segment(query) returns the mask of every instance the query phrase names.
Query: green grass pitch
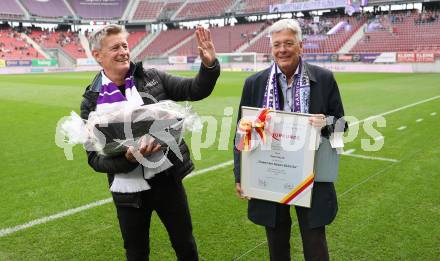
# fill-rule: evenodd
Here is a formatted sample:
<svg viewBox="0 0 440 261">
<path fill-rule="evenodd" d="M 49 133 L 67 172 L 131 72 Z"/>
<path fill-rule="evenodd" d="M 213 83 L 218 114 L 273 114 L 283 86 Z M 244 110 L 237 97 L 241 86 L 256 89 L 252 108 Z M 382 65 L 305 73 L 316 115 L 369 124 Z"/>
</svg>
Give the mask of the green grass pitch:
<svg viewBox="0 0 440 261">
<path fill-rule="evenodd" d="M 336 185 L 339 204 L 339 212 L 335 221 L 327 228 L 328 244 L 332 260 L 436 260 L 440 255 L 440 137 L 440 78 L 439 74 L 336 73 L 346 113 L 360 120 L 433 97 L 438 98 L 385 115 L 386 127 L 375 127 L 384 137 L 384 145 L 380 151 L 362 151 L 361 139 L 373 140 L 364 132 L 361 123 L 359 134 L 354 140 L 346 144 L 345 150 L 355 149 L 354 154 L 399 160 L 395 162 L 341 156 L 340 175 Z M 66 160 L 63 151 L 55 145 L 54 136 L 58 120 L 72 110 L 79 111 L 79 105 L 84 88 L 93 77 L 94 73 L 61 73 L 57 74 L 12 75 L 0 75 L 0 156 L 0 230 L 22 224 L 109 197 L 106 176 L 95 172 L 87 165 L 84 150 L 77 145 L 74 149 L 74 161 Z M 230 166 L 184 180 L 191 209 L 194 231 L 200 254 L 201 260 L 268 260 L 268 252 L 263 228 L 253 224 L 247 219 L 246 203 L 235 196 L 232 170 Z M 123 260 L 125 256 L 113 203 L 97 207 L 0 237 L 0 260 Z M 224 107 L 234 107 L 234 121 L 244 79 L 251 74 L 223 72 L 214 92 L 209 98 L 192 104 L 194 110 L 203 116 L 214 116 L 219 122 L 224 116 Z M 150 234 L 152 251 L 151 260 L 176 260 L 167 235 L 157 216 L 153 216 Z M 201 160 L 194 161 L 198 170 L 232 160 L 231 143 L 228 150 L 217 150 L 218 137 L 212 146 L 201 149 Z M 294 224 L 292 232 L 292 260 L 303 260 L 298 226 Z M 194 73 L 176 73 L 189 76 Z M 191 144 L 191 136 L 186 141 Z M 402 125 L 407 128 L 398 130 Z"/>
</svg>

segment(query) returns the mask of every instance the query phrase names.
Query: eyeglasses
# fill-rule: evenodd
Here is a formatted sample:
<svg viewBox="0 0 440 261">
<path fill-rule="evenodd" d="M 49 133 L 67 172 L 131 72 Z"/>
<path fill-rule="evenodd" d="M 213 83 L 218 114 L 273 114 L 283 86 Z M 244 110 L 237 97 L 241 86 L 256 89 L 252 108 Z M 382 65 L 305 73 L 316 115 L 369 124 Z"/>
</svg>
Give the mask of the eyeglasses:
<svg viewBox="0 0 440 261">
<path fill-rule="evenodd" d="M 281 42 L 283 43 L 277 42 L 276 42 L 272 44 L 272 48 L 276 50 L 281 48 L 283 45 L 285 49 L 290 48 L 291 48 L 296 45 L 296 42 L 291 41 L 287 41 L 285 42 Z"/>
</svg>

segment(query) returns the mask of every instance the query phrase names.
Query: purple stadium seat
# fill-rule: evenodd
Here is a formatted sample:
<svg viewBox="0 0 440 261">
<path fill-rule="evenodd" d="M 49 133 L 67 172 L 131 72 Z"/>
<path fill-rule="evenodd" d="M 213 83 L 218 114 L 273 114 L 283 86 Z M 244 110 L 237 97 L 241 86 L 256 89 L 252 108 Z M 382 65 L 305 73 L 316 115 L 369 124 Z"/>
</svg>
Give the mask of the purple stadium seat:
<svg viewBox="0 0 440 261">
<path fill-rule="evenodd" d="M 2 6 L 0 10 L 0 17 L 5 18 L 19 18 L 24 16 L 24 14 L 23 12 L 15 1 L 3 1 L 2 4 Z"/>
<path fill-rule="evenodd" d="M 88 19 L 117 19 L 121 17 L 128 3 L 128 0 L 113 0 L 101 1 L 79 0 L 67 0 L 71 6 L 80 17 Z"/>
<path fill-rule="evenodd" d="M 31 15 L 35 16 L 52 18 L 53 17 L 60 17 L 72 15 L 65 4 L 64 1 L 56 0 L 47 0 L 43 1 L 31 0 L 21 0 L 22 3 Z"/>
</svg>

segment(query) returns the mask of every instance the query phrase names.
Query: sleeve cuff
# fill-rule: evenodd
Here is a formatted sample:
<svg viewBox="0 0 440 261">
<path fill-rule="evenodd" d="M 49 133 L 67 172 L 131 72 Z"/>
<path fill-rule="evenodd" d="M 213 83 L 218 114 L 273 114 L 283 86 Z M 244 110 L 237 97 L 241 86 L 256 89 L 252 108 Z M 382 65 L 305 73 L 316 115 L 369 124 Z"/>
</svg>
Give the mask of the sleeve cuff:
<svg viewBox="0 0 440 261">
<path fill-rule="evenodd" d="M 212 69 L 213 69 L 218 66 L 219 63 L 217 58 L 216 58 L 212 66 L 209 66 L 209 67 L 205 65 L 202 63 L 203 67 L 209 70 Z"/>
</svg>

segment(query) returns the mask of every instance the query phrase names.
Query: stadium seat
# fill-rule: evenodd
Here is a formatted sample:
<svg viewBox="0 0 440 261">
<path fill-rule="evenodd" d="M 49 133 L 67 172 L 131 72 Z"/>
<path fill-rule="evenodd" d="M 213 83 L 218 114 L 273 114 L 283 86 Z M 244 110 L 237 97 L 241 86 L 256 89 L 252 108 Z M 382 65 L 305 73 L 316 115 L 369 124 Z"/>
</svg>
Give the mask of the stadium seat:
<svg viewBox="0 0 440 261">
<path fill-rule="evenodd" d="M 0 18 L 5 19 L 19 19 L 24 17 L 24 13 L 23 12 L 20 8 L 18 4 L 14 1 L 3 1 L 2 4 L 2 6 L 0 10 Z"/>
<path fill-rule="evenodd" d="M 160 32 L 160 34 L 143 50 L 139 56 L 141 59 L 147 56 L 159 56 L 161 55 L 171 48 L 175 46 L 182 41 L 193 34 L 195 30 L 177 29 L 171 29 L 173 30 L 168 30 Z"/>
<path fill-rule="evenodd" d="M 135 32 L 130 32 L 127 40 L 129 45 L 129 48 L 132 49 L 145 37 L 149 34 L 148 33 L 144 31 L 139 31 Z"/>
<path fill-rule="evenodd" d="M 205 1 L 187 1 L 186 5 L 185 5 L 181 11 L 177 14 L 176 19 L 187 19 L 202 18 L 206 18 L 217 17 L 223 15 L 226 11 L 236 1 L 232 0 L 207 0 Z"/>
<path fill-rule="evenodd" d="M 20 0 L 24 6 L 32 16 L 37 16 L 39 17 L 50 18 L 68 16 L 72 16 L 72 15 L 65 4 L 64 1 L 54 0 L 37 1 L 33 0 Z"/>
<path fill-rule="evenodd" d="M 237 13 L 242 13 L 240 14 L 249 13 L 261 13 L 268 12 L 269 10 L 269 6 L 272 5 L 284 3 L 287 1 L 285 0 L 261 0 L 257 1 L 253 0 L 243 0 L 239 2 L 240 3 L 236 6 L 235 11 Z"/>
<path fill-rule="evenodd" d="M 247 41 L 249 41 L 259 33 L 264 28 L 265 24 L 260 22 L 261 23 L 254 23 L 232 26 L 220 27 L 216 27 L 210 28 L 212 38 L 217 52 L 220 53 L 229 53 L 233 52 Z M 175 55 L 198 55 L 197 47 L 197 43 L 195 38 L 182 46 L 173 53 Z"/>
<path fill-rule="evenodd" d="M 78 16 L 83 18 L 90 19 L 103 19 L 108 20 L 121 18 L 128 4 L 128 0 L 123 0 L 101 1 L 95 1 L 73 0 L 67 0 L 71 6 Z"/>
<path fill-rule="evenodd" d="M 87 56 L 79 40 L 78 33 L 74 32 L 61 32 L 49 31 L 33 30 L 29 36 L 37 43 L 41 45 L 42 47 L 47 48 L 60 48 L 66 53 L 74 59 L 82 58 L 86 58 Z"/>
<path fill-rule="evenodd" d="M 413 12 L 409 16 L 402 13 L 394 14 L 399 17 L 398 22 L 392 23 L 387 22 L 381 29 L 366 32 L 363 38 L 359 40 L 351 52 L 362 52 L 366 53 L 383 52 L 404 51 L 402 52 L 418 51 L 422 50 L 427 51 L 434 51 L 438 48 L 440 48 L 440 24 L 439 20 L 427 23 L 417 23 L 420 14 Z M 390 19 L 390 16 L 385 19 L 381 19 L 381 21 Z"/>
<path fill-rule="evenodd" d="M 7 60 L 26 60 L 40 58 L 44 57 L 36 50 L 25 41 L 22 39 L 20 34 L 9 29 L 10 30 L 0 30 L 0 59 Z"/>
</svg>

